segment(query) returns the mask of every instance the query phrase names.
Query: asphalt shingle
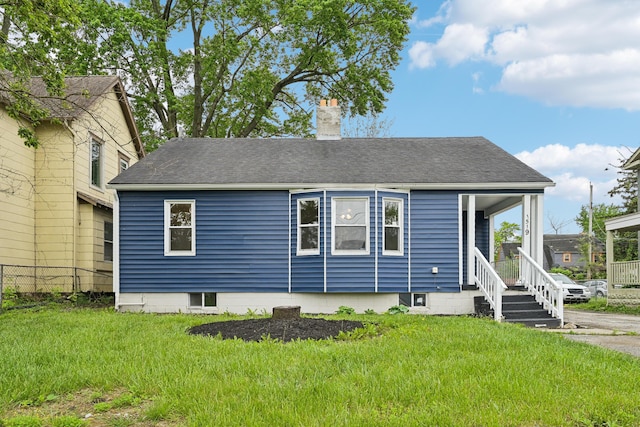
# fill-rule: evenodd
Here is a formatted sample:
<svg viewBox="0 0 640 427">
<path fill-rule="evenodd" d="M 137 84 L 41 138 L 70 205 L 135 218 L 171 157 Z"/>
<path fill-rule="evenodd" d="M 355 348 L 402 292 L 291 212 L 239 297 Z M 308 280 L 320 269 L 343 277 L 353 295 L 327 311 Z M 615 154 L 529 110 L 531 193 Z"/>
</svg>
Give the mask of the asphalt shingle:
<svg viewBox="0 0 640 427">
<path fill-rule="evenodd" d="M 483 137 L 449 137 L 445 138 L 347 138 L 339 140 L 290 139 L 235 139 L 179 138 L 171 140 L 111 181 L 111 185 L 196 185 L 201 186 L 265 184 L 277 185 L 348 184 L 408 184 L 520 184 L 538 186 L 553 185 L 552 181 Z"/>
</svg>

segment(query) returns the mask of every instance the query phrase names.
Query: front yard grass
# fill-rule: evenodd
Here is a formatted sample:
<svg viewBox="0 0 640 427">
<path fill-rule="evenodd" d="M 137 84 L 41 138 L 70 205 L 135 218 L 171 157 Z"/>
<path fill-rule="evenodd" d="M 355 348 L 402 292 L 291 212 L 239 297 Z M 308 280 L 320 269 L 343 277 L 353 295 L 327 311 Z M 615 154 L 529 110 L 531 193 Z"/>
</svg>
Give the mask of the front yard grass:
<svg viewBox="0 0 640 427">
<path fill-rule="evenodd" d="M 607 303 L 607 298 L 592 298 L 589 302 L 569 305 L 565 305 L 566 308 L 598 312 L 636 315 L 640 316 L 640 306 L 611 305 Z"/>
<path fill-rule="evenodd" d="M 29 311 L 6 311 L 0 317 L 0 425 L 59 426 L 200 426 L 217 425 L 250 426 L 425 426 L 640 426 L 640 360 L 632 356 L 568 340 L 562 336 L 479 318 L 406 315 L 352 315 L 347 318 L 376 324 L 380 335 L 371 338 L 323 341 L 296 341 L 285 344 L 270 339 L 257 343 L 189 335 L 185 332 L 190 326 L 221 320 L 229 320 L 229 316 L 123 314 L 111 310 L 42 308 Z"/>
</svg>

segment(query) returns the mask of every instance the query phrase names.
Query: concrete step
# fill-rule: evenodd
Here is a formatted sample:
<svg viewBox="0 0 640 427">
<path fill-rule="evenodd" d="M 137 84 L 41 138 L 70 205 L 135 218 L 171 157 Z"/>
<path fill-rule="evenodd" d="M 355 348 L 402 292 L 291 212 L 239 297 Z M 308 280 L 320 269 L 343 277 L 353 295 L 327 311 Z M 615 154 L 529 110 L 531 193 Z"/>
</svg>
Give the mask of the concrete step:
<svg viewBox="0 0 640 427">
<path fill-rule="evenodd" d="M 519 292 L 514 294 L 503 295 L 502 314 L 505 322 L 522 324 L 529 327 L 557 328 L 561 326 L 559 319 L 554 318 L 536 301 L 534 297 L 525 293 Z M 490 308 L 484 297 L 475 297 L 475 305 L 476 313 L 488 316 L 493 316 L 493 312 Z"/>
</svg>

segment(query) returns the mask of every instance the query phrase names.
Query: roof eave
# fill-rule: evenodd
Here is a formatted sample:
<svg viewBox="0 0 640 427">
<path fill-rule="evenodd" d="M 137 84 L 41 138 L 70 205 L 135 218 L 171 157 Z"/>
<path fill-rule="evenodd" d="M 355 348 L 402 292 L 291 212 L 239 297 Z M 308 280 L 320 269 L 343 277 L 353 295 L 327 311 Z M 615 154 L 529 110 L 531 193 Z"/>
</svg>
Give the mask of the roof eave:
<svg viewBox="0 0 640 427">
<path fill-rule="evenodd" d="M 274 190 L 309 189 L 354 189 L 397 188 L 411 190 L 465 190 L 474 191 L 479 189 L 488 190 L 505 190 L 538 191 L 556 185 L 552 182 L 528 182 L 522 183 L 502 182 L 494 183 L 243 183 L 221 184 L 206 183 L 200 184 L 181 184 L 117 183 L 108 183 L 107 188 L 124 191 L 164 191 L 187 190 Z"/>
</svg>

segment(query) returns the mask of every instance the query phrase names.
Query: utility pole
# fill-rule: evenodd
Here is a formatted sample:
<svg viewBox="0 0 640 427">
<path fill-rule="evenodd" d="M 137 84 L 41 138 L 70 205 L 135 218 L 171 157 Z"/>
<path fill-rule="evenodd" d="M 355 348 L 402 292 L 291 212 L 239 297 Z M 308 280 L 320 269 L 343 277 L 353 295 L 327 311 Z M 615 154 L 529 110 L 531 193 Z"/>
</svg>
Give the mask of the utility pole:
<svg viewBox="0 0 640 427">
<path fill-rule="evenodd" d="M 590 181 L 589 185 L 590 187 L 589 215 L 588 238 L 588 251 L 587 270 L 586 275 L 587 279 L 591 279 L 592 250 L 592 234 L 593 212 L 593 185 Z"/>
</svg>

